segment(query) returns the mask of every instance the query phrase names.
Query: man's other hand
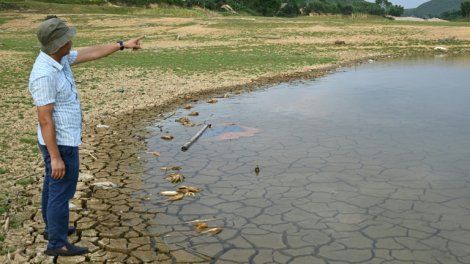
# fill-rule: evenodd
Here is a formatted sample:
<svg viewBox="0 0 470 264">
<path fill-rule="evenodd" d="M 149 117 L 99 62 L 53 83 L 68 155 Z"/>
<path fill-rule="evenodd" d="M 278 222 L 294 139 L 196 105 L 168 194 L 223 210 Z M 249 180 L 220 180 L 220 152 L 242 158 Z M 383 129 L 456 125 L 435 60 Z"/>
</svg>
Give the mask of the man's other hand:
<svg viewBox="0 0 470 264">
<path fill-rule="evenodd" d="M 65 169 L 65 165 L 61 157 L 57 158 L 51 158 L 51 164 L 52 170 L 51 177 L 56 180 L 58 180 L 62 179 L 65 175 L 66 170 Z"/>
<path fill-rule="evenodd" d="M 124 45 L 125 48 L 132 48 L 134 50 L 142 49 L 141 48 L 140 40 L 144 38 L 146 36 L 140 36 L 142 37 L 135 38 L 125 42 Z"/>
</svg>

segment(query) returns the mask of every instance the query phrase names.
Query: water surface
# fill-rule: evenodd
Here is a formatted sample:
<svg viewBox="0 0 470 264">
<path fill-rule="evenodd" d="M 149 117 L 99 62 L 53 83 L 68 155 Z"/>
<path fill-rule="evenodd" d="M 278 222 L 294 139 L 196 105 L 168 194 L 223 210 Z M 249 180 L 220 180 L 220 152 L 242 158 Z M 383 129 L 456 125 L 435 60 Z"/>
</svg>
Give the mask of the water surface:
<svg viewBox="0 0 470 264">
<path fill-rule="evenodd" d="M 178 110 L 175 116 L 157 123 L 151 128 L 155 136 L 148 141 L 148 150 L 161 152 L 159 159 L 146 154 L 145 191 L 152 195 L 146 206 L 160 208 L 163 214 L 159 214 L 151 230 L 162 237 L 173 250 L 184 248 L 196 256 L 212 256 L 217 263 L 407 263 L 470 263 L 470 58 L 434 58 L 408 61 L 377 62 L 346 69 L 317 80 L 279 85 L 268 89 L 220 100 L 217 104 L 198 103 L 192 110 L 201 114 L 190 119 L 196 123 L 210 122 L 214 127 L 186 152 L 180 152 L 181 145 L 199 130 L 200 126 L 186 128 L 174 120 L 187 115 L 189 110 Z M 174 189 L 174 185 L 166 182 L 161 166 L 180 165 L 186 178 L 185 184 L 197 186 L 205 190 L 200 195 L 171 203 L 161 203 L 165 198 L 158 195 L 160 191 Z M 223 227 L 223 232 L 215 236 L 197 234 L 192 226 L 182 222 L 206 218 L 218 218 L 208 225 Z M 160 127 L 174 135 L 173 141 L 160 140 Z M 254 172 L 256 165 L 260 168 L 259 176 Z"/>
</svg>

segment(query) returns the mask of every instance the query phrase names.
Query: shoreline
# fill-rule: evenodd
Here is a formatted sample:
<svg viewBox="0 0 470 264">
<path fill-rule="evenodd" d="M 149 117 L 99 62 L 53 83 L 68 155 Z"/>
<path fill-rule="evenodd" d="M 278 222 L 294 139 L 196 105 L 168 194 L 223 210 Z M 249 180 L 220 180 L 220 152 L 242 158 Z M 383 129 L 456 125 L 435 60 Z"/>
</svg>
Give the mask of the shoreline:
<svg viewBox="0 0 470 264">
<path fill-rule="evenodd" d="M 244 84 L 226 87 L 220 87 L 203 91 L 204 92 L 187 93 L 171 100 L 164 105 L 155 106 L 150 108 L 136 109 L 129 113 L 123 114 L 113 118 L 107 122 L 111 129 L 118 131 L 118 134 L 122 134 L 120 129 L 124 129 L 128 136 L 118 140 L 126 142 L 133 141 L 132 148 L 128 150 L 137 155 L 146 149 L 145 142 L 148 138 L 147 128 L 157 120 L 171 118 L 166 116 L 173 111 L 182 107 L 184 103 L 189 103 L 195 101 L 202 101 L 212 97 L 222 97 L 226 92 L 238 94 L 247 92 L 251 92 L 281 83 L 286 83 L 309 79 L 313 79 L 325 76 L 329 74 L 333 74 L 339 69 L 345 67 L 350 67 L 364 63 L 371 59 L 376 60 L 386 60 L 410 57 L 398 54 L 394 55 L 373 56 L 356 60 L 348 61 L 320 68 L 312 71 L 281 74 L 271 77 L 263 77 Z M 160 261 L 174 259 L 181 260 L 181 255 L 185 255 L 183 262 L 188 261 L 187 257 L 191 255 L 194 259 L 189 262 L 195 263 L 205 261 L 198 256 L 194 255 L 190 252 L 173 252 L 168 250 L 168 248 L 160 237 L 156 237 L 148 232 L 144 236 L 149 237 L 149 241 L 153 241 L 154 248 L 157 252 L 157 259 Z M 142 186 L 143 182 L 142 177 L 143 173 L 138 173 L 136 178 L 129 179 L 131 185 L 136 186 Z M 150 212 L 146 221 L 152 221 L 152 217 L 155 217 L 156 212 Z M 98 128 L 94 127 L 95 135 L 100 133 Z M 107 133 L 108 141 L 114 141 L 109 139 L 114 136 Z M 137 190 L 133 192 L 145 196 L 142 192 Z M 105 246 L 101 249 L 110 249 Z M 127 184 L 121 188 L 126 189 Z M 142 159 L 138 162 L 145 162 Z M 128 192 L 130 197 L 132 192 Z"/>
<path fill-rule="evenodd" d="M 102 120 L 110 128 L 97 128 L 93 121 L 85 123 L 83 132 L 84 142 L 80 148 L 81 160 L 81 174 L 92 175 L 91 179 L 82 180 L 77 188 L 77 198 L 72 201 L 78 208 L 71 213 L 71 219 L 78 230 L 77 235 L 71 237 L 71 241 L 90 247 L 92 254 L 73 258 L 58 258 L 56 263 L 89 261 L 98 262 L 108 259 L 116 261 L 158 261 L 163 263 L 175 261 L 198 263 L 208 260 L 183 250 L 170 251 L 161 238 L 157 237 L 147 230 L 148 224 L 155 220 L 155 215 L 159 213 L 157 209 L 144 209 L 142 203 L 147 197 L 145 191 L 141 191 L 143 182 L 142 177 L 144 173 L 142 164 L 145 160 L 138 157 L 145 149 L 145 142 L 148 138 L 148 126 L 187 103 L 223 96 L 226 92 L 237 94 L 254 91 L 278 84 L 318 78 L 335 73 L 338 69 L 361 64 L 371 60 L 388 60 L 418 56 L 437 55 L 431 52 L 408 54 L 400 53 L 366 57 L 332 64 L 312 70 L 284 73 L 269 77 L 262 77 L 252 80 L 248 83 L 222 87 L 217 87 L 205 90 L 185 93 L 172 98 L 160 105 L 133 109 Z M 40 232 L 41 227 L 34 226 L 34 220 L 40 220 L 40 209 L 36 207 L 36 212 L 31 218 L 33 222 L 13 231 L 5 240 L 11 239 L 11 235 L 16 239 L 26 240 L 25 246 L 6 256 L 0 256 L 0 260 L 9 258 L 32 261 L 52 259 L 45 256 L 33 255 L 46 244 Z M 118 188 L 102 189 L 92 186 L 92 182 L 105 182 L 110 181 L 116 184 Z M 21 237 L 23 229 L 28 229 L 29 238 Z M 469 52 L 461 52 L 460 56 Z"/>
</svg>

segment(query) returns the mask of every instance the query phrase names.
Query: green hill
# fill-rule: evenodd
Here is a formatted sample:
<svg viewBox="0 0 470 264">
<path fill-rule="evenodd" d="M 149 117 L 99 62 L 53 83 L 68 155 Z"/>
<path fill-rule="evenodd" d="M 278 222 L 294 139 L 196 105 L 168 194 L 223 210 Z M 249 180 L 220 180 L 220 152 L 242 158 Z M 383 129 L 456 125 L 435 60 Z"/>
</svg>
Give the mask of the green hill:
<svg viewBox="0 0 470 264">
<path fill-rule="evenodd" d="M 424 3 L 416 8 L 412 9 L 407 9 L 404 15 L 408 16 L 425 17 L 438 17 L 444 12 L 456 10 L 460 10 L 460 4 L 465 0 L 431 0 L 431 1 Z"/>
</svg>

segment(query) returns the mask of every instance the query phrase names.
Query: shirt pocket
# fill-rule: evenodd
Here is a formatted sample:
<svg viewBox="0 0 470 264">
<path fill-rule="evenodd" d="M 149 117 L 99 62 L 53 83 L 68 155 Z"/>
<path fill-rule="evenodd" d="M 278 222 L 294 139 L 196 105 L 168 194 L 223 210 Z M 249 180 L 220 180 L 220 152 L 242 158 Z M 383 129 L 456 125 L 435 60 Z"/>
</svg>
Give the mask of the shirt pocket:
<svg viewBox="0 0 470 264">
<path fill-rule="evenodd" d="M 57 101 L 60 102 L 65 102 L 71 99 L 71 98 L 74 94 L 72 87 L 72 86 L 69 81 L 65 78 L 61 78 L 58 82 L 57 93 Z"/>
</svg>

